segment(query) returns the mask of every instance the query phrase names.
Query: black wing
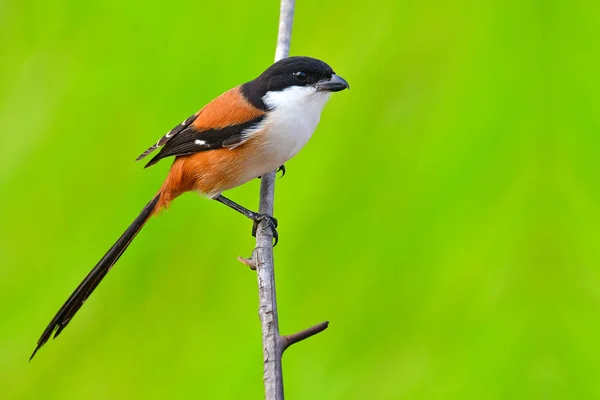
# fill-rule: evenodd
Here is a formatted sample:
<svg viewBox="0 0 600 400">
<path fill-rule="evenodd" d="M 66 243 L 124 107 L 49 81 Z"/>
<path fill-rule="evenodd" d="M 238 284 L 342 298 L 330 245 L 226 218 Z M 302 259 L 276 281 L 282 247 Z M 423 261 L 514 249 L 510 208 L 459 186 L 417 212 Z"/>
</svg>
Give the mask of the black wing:
<svg viewBox="0 0 600 400">
<path fill-rule="evenodd" d="M 158 147 L 163 146 L 158 154 L 152 158 L 145 168 L 155 164 L 163 158 L 174 156 L 181 156 L 193 154 L 202 151 L 211 150 L 226 147 L 234 147 L 239 145 L 248 139 L 257 130 L 265 116 L 262 115 L 258 117 L 246 122 L 217 129 L 198 130 L 191 126 L 185 127 L 167 138 L 165 142 L 161 144 L 161 142 L 168 134 L 155 145 L 146 151 L 139 159 L 148 154 Z"/>
<path fill-rule="evenodd" d="M 182 131 L 189 127 L 189 125 L 195 121 L 199 113 L 199 111 L 193 115 L 185 120 L 180 124 L 171 129 L 168 133 L 161 137 L 157 143 L 151 146 L 146 150 L 142 154 L 136 158 L 136 162 L 144 158 L 155 150 L 164 145 L 173 137 Z"/>
</svg>

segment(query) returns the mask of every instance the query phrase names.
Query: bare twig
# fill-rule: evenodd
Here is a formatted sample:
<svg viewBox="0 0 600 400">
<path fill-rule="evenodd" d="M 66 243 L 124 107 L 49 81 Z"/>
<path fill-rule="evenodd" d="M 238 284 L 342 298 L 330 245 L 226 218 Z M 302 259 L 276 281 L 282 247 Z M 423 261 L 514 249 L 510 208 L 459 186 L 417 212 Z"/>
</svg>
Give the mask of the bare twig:
<svg viewBox="0 0 600 400">
<path fill-rule="evenodd" d="M 248 266 L 250 269 L 255 271 L 256 269 L 255 261 L 254 260 L 254 256 L 250 258 L 246 258 L 239 256 L 238 257 L 238 261 Z"/>
<path fill-rule="evenodd" d="M 295 334 L 285 336 L 281 339 L 283 339 L 284 351 L 288 347 L 298 342 L 306 339 L 319 333 L 323 331 L 328 327 L 329 321 L 325 321 L 321 323 L 299 332 Z"/>
<path fill-rule="evenodd" d="M 237 258 L 244 264 L 257 271 L 259 294 L 259 313 L 262 329 L 265 399 L 270 400 L 283 400 L 284 396 L 282 368 L 282 356 L 285 349 L 293 344 L 312 336 L 326 329 L 328 325 L 327 321 L 295 334 L 281 337 L 279 331 L 274 270 L 273 245 L 272 231 L 266 221 L 261 221 L 256 232 L 256 245 L 251 258 Z M 289 53 L 294 12 L 295 0 L 281 0 L 280 17 L 275 61 L 287 57 Z M 273 216 L 274 204 L 274 189 L 276 172 L 271 172 L 262 176 L 261 182 L 259 212 Z"/>
</svg>

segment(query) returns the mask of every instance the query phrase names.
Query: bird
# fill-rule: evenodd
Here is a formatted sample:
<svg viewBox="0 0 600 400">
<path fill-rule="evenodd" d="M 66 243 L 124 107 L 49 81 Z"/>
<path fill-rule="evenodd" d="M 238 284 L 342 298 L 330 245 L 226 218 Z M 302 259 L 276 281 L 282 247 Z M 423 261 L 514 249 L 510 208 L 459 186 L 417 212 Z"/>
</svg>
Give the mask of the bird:
<svg viewBox="0 0 600 400">
<path fill-rule="evenodd" d="M 328 64 L 318 59 L 304 56 L 295 56 L 278 60 L 254 79 L 226 91 L 169 131 L 139 156 L 136 161 L 143 159 L 158 150 L 144 168 L 150 167 L 166 157 L 175 157 L 170 169 L 158 193 L 150 200 L 131 224 L 73 292 L 44 330 L 30 359 L 30 361 L 51 336 L 58 337 L 150 218 L 169 206 L 174 199 L 186 192 L 195 192 L 226 205 L 254 221 L 253 235 L 258 222 L 265 220 L 272 231 L 276 246 L 278 240 L 277 221 L 273 216 L 252 211 L 223 196 L 223 192 L 246 183 L 267 173 L 277 170 L 285 171 L 285 163 L 299 152 L 310 139 L 320 120 L 321 113 L 331 94 L 349 88 L 348 82 L 334 72 Z"/>
</svg>

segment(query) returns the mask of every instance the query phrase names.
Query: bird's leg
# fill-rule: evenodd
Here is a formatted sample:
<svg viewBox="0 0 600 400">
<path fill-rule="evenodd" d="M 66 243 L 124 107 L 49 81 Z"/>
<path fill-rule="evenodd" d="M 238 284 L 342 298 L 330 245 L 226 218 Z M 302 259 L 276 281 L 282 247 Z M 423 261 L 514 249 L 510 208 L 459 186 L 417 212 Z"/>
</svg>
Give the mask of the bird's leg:
<svg viewBox="0 0 600 400">
<path fill-rule="evenodd" d="M 273 237 L 275 240 L 274 247 L 278 242 L 278 233 L 276 229 L 278 224 L 277 220 L 273 217 L 267 214 L 263 214 L 252 211 L 219 194 L 218 196 L 213 199 L 235 210 L 250 219 L 254 221 L 252 233 L 253 236 L 256 236 L 256 232 L 258 225 L 261 221 L 266 220 L 273 233 Z"/>
</svg>

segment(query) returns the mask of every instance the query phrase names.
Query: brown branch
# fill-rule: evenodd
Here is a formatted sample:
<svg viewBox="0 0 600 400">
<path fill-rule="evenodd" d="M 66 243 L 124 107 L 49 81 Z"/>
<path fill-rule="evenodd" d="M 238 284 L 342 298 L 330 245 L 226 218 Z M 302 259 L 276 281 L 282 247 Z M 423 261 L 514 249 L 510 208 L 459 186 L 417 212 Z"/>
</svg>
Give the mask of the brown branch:
<svg viewBox="0 0 600 400">
<path fill-rule="evenodd" d="M 325 321 L 297 333 L 290 335 L 284 336 L 282 337 L 283 345 L 283 350 L 287 349 L 290 346 L 296 343 L 306 339 L 319 333 L 325 330 L 329 326 L 329 321 Z"/>
</svg>

